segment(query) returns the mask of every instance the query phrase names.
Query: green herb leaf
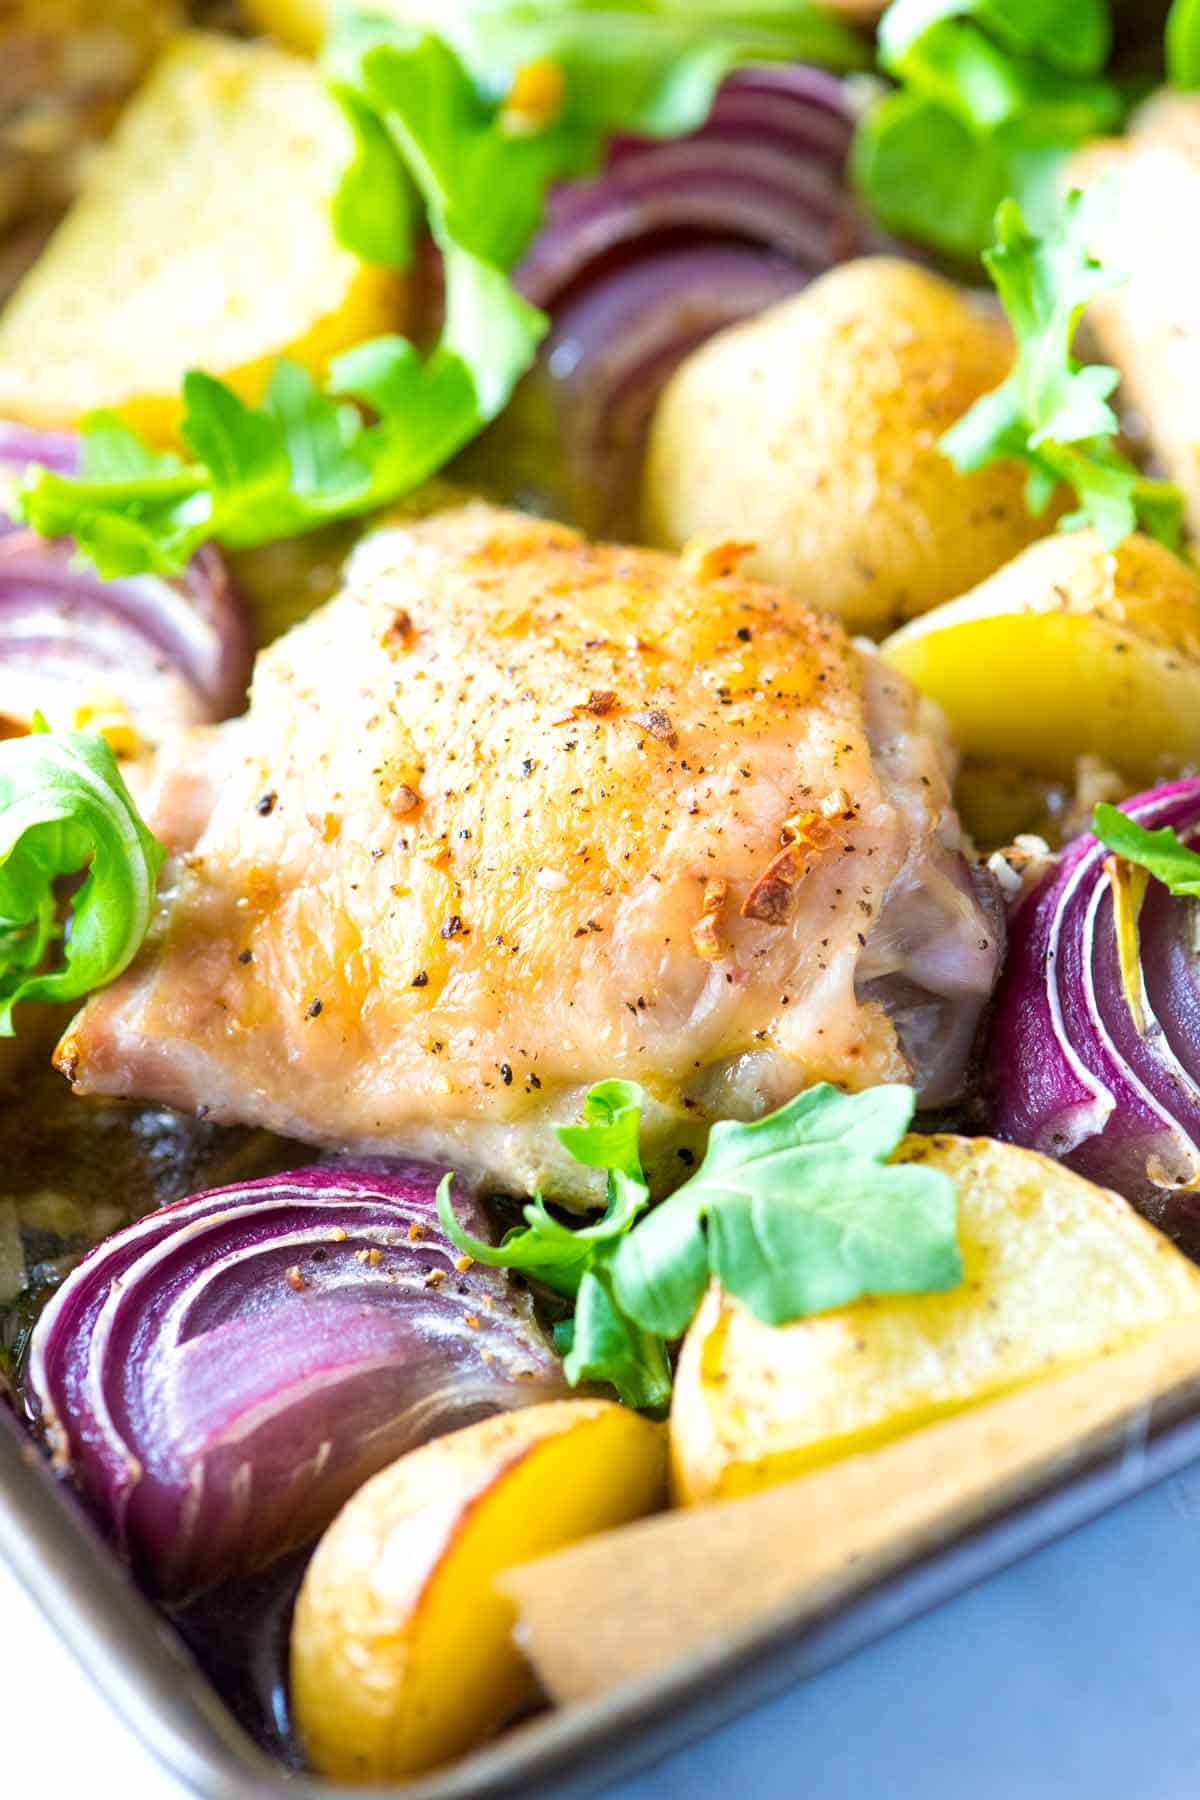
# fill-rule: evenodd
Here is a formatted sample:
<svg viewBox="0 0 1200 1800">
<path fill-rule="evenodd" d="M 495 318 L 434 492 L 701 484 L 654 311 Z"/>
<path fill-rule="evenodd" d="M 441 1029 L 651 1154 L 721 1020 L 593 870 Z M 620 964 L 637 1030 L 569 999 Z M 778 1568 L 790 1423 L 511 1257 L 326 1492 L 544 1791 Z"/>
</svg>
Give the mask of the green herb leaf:
<svg viewBox="0 0 1200 1800">
<path fill-rule="evenodd" d="M 350 126 L 355 147 L 353 159 L 342 175 L 333 201 L 333 219 L 338 242 L 368 263 L 405 271 L 411 266 L 415 241 L 420 227 L 420 210 L 415 190 L 402 156 L 373 109 L 351 88 L 331 80 L 330 87 Z"/>
<path fill-rule="evenodd" d="M 973 132 L 956 114 L 918 92 L 901 88 L 882 97 L 867 110 L 855 135 L 852 154 L 852 173 L 856 187 L 876 217 L 894 233 L 932 245 L 965 261 L 975 257 L 987 241 L 998 204 L 1014 188 L 1011 161 L 1002 142 Z"/>
<path fill-rule="evenodd" d="M 642 1090 L 634 1083 L 615 1079 L 595 1085 L 586 1096 L 581 1123 L 557 1128 L 560 1139 L 578 1163 L 607 1171 L 607 1203 L 603 1214 L 591 1224 L 572 1227 L 552 1217 L 539 1194 L 524 1210 L 527 1229 L 510 1232 L 498 1248 L 475 1239 L 462 1229 L 452 1211 L 449 1174 L 440 1183 L 436 1201 L 439 1221 L 454 1245 L 485 1265 L 516 1270 L 575 1301 L 574 1321 L 556 1334 L 565 1353 L 564 1367 L 570 1383 L 608 1381 L 628 1405 L 656 1408 L 666 1403 L 670 1392 L 670 1368 L 664 1343 L 623 1314 L 612 1291 L 611 1256 L 615 1244 L 647 1207 L 649 1196 L 640 1163 L 638 1145 Z"/>
<path fill-rule="evenodd" d="M 686 1329 L 703 1290 L 707 1269 L 766 1323 L 783 1324 L 870 1293 L 939 1290 L 961 1280 L 953 1188 L 944 1174 L 924 1167 L 885 1164 L 911 1120 L 915 1099 L 912 1089 L 891 1085 L 848 1096 L 824 1085 L 809 1089 L 768 1117 L 749 1125 L 725 1122 L 713 1126 L 705 1159 L 692 1178 L 619 1245 L 614 1262 L 614 1289 L 621 1307 L 636 1321 L 669 1337 Z"/>
<path fill-rule="evenodd" d="M 1006 195 L 1016 195 L 1027 214 L 1040 224 L 1048 215 L 1062 161 L 1078 144 L 1120 126 L 1126 103 L 1119 86 L 1101 76 L 1112 38 L 1105 0 L 896 0 L 881 19 L 878 37 L 880 63 L 902 86 L 867 109 L 856 137 L 852 172 L 865 201 L 886 226 L 967 260 L 986 247 L 996 207 Z"/>
<path fill-rule="evenodd" d="M 1111 805 L 1100 803 L 1094 809 L 1092 827 L 1093 834 L 1119 857 L 1147 871 L 1166 886 L 1172 895 L 1184 897 L 1200 897 L 1200 854 L 1181 843 L 1175 831 L 1170 826 L 1153 830 L 1145 828 Z"/>
<path fill-rule="evenodd" d="M 825 1084 L 806 1091 L 776 1112 L 752 1124 L 720 1123 L 712 1128 L 705 1158 L 691 1179 L 651 1212 L 637 1147 L 642 1092 L 631 1082 L 610 1081 L 590 1090 L 580 1126 L 558 1128 L 561 1141 L 581 1163 L 608 1170 L 608 1204 L 601 1219 L 577 1229 L 552 1218 L 539 1197 L 524 1209 L 528 1228 L 512 1233 L 499 1248 L 477 1243 L 461 1230 L 450 1211 L 448 1176 L 438 1190 L 438 1216 L 455 1245 L 486 1264 L 522 1270 L 576 1301 L 574 1319 L 556 1331 L 570 1381 L 608 1380 L 630 1405 L 660 1406 L 670 1393 L 667 1343 L 685 1332 L 713 1275 L 767 1324 L 783 1324 L 871 1293 L 938 1291 L 961 1280 L 953 1186 L 944 1174 L 928 1167 L 886 1162 L 911 1121 L 916 1094 L 905 1086 L 887 1086 L 848 1096 Z"/>
<path fill-rule="evenodd" d="M 667 1349 L 661 1338 L 640 1328 L 622 1312 L 612 1293 L 611 1276 L 606 1264 L 600 1263 L 585 1273 L 577 1295 L 570 1346 L 564 1358 L 564 1370 L 572 1386 L 591 1381 L 609 1382 L 626 1405 L 641 1409 L 660 1409 L 668 1403 L 671 1391 L 671 1372 Z"/>
<path fill-rule="evenodd" d="M 1066 529 L 1090 524 L 1110 550 L 1140 526 L 1172 549 L 1180 547 L 1183 513 L 1183 497 L 1173 484 L 1144 477 L 1116 446 L 1118 421 L 1108 398 L 1117 384 L 1119 372 L 1105 365 L 1081 365 L 1071 353 L 1075 333 L 1086 304 L 1121 280 L 1105 271 L 1088 249 L 1092 208 L 1079 193 L 1067 197 L 1057 228 L 1039 237 L 1030 232 L 1015 200 L 1005 200 L 995 217 L 996 242 L 983 256 L 1018 340 L 1014 369 L 999 388 L 982 397 L 941 440 L 942 451 L 963 471 L 973 471 L 997 459 L 1021 460 L 1028 468 L 1027 502 L 1034 513 L 1043 510 L 1061 482 L 1075 491 L 1079 509 L 1061 522 Z"/>
<path fill-rule="evenodd" d="M 1167 19 L 1165 41 L 1167 75 L 1170 86 L 1189 91 L 1200 89 L 1200 0 L 1174 0 Z"/>
<path fill-rule="evenodd" d="M 116 977 L 131 962 L 150 924 L 163 848 L 143 824 L 107 743 L 87 731 L 51 736 L 39 720 L 32 735 L 0 744 L 0 1036 L 12 1036 L 12 1008 L 22 1000 L 71 1002 Z M 51 958 L 52 947 L 61 936 L 56 881 L 87 869 L 71 903 L 69 925 L 60 957 Z"/>
<path fill-rule="evenodd" d="M 597 1248 L 627 1231 L 648 1204 L 649 1192 L 639 1163 L 638 1142 L 642 1090 L 634 1082 L 611 1080 L 595 1085 L 585 1098 L 583 1119 L 579 1125 L 556 1127 L 561 1141 L 578 1163 L 607 1171 L 607 1205 L 601 1217 L 589 1226 L 568 1226 L 551 1216 L 539 1194 L 523 1209 L 527 1228 L 513 1230 L 498 1248 L 467 1235 L 454 1217 L 450 1197 L 451 1176 L 444 1177 L 438 1189 L 437 1206 L 442 1228 L 460 1250 L 486 1265 L 516 1269 L 567 1296 L 577 1294 L 585 1272 L 594 1265 Z"/>
</svg>

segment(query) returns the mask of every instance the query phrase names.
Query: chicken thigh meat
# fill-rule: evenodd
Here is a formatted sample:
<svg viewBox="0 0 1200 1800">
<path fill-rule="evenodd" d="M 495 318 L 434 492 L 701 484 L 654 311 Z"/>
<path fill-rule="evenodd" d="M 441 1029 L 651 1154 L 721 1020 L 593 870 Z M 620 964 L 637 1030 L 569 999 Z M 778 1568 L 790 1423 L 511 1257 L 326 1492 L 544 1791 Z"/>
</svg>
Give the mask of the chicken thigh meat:
<svg viewBox="0 0 1200 1800">
<path fill-rule="evenodd" d="M 715 1117 L 755 1117 L 819 1079 L 851 1087 L 914 1079 L 930 1101 L 953 1096 L 999 962 L 1001 926 L 963 859 L 940 726 L 911 687 L 793 595 L 741 578 L 738 545 L 696 544 L 681 557 L 589 543 L 568 528 L 475 503 L 372 534 L 352 557 L 341 594 L 260 655 L 246 716 L 184 737 L 158 775 L 150 821 L 172 850 L 156 928 L 127 974 L 89 1002 L 62 1041 L 57 1060 L 81 1092 L 149 1098 L 327 1145 L 446 1158 L 503 1187 L 585 1201 L 593 1176 L 570 1162 L 551 1127 L 575 1118 L 588 1085 L 610 1075 L 642 1082 L 651 1174 L 663 1186 L 687 1168 Z"/>
</svg>

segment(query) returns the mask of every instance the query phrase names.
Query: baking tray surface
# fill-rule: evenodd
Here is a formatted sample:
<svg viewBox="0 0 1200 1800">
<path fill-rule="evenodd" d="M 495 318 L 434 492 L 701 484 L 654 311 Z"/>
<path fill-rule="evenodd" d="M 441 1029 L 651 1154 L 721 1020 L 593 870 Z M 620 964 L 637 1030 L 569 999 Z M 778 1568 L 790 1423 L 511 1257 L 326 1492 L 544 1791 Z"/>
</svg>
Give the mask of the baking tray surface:
<svg viewBox="0 0 1200 1800">
<path fill-rule="evenodd" d="M 1200 1457 L 1200 1416 L 1189 1416 L 1161 1427 L 1131 1433 L 1122 1447 L 1025 1500 L 817 1617 L 787 1606 L 660 1673 L 591 1702 L 539 1716 L 442 1772 L 383 1790 L 417 1800 L 584 1800 L 930 1609 L 1124 1500 L 1169 1477 Z M 6 1412 L 0 1411 L 0 1552 L 117 1713 L 180 1782 L 208 1800 L 284 1799 L 345 1800 L 361 1792 L 298 1775 L 265 1753 L 236 1722 L 175 1633 L 141 1595 L 32 1443 Z"/>
</svg>

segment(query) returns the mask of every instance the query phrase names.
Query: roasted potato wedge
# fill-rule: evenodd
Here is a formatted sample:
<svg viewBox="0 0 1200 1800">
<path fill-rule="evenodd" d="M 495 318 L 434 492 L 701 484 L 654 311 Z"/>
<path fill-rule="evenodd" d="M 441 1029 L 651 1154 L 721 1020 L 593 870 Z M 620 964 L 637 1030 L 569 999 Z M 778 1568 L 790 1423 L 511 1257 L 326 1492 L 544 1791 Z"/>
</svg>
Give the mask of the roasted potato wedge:
<svg viewBox="0 0 1200 1800">
<path fill-rule="evenodd" d="M 714 1285 L 683 1343 L 670 1422 L 673 1481 L 677 1499 L 687 1505 L 751 1492 L 914 1431 L 922 1426 L 1137 1340 L 1170 1320 L 1200 1317 L 1200 1271 L 1121 1199 L 1035 1153 L 983 1139 L 911 1136 L 897 1153 L 901 1160 L 933 1162 L 956 1182 L 965 1280 L 946 1293 L 869 1298 L 783 1328 L 767 1327 Z"/>
<path fill-rule="evenodd" d="M 312 64 L 272 48 L 199 32 L 176 38 L 128 108 L 85 189 L 0 316 L 0 414 L 43 427 L 70 427 L 93 408 L 112 408 L 155 441 L 169 442 L 180 418 L 180 385 L 185 370 L 198 366 L 229 381 L 246 399 L 258 398 L 275 357 L 289 355 L 319 374 L 332 355 L 373 334 L 403 327 L 403 289 L 395 274 L 364 265 L 336 244 L 330 212 L 330 197 L 351 150 L 347 127 Z"/>
<path fill-rule="evenodd" d="M 498 1571 L 640 1516 L 660 1504 L 665 1490 L 666 1446 L 663 1428 L 607 1400 L 567 1400 L 501 1415 L 428 1443 L 372 1479 L 356 1494 L 325 1534 L 306 1575 L 296 1611 L 291 1650 L 292 1690 L 298 1729 L 316 1770 L 338 1780 L 394 1780 L 432 1768 L 469 1749 L 506 1721 L 531 1694 L 531 1673 L 512 1640 L 515 1609 L 491 1584 Z"/>
<path fill-rule="evenodd" d="M 1200 575 L 1158 543 L 1139 533 L 1110 553 L 1092 532 L 1082 531 L 1052 535 L 1032 547 L 967 594 L 906 625 L 881 646 L 884 657 L 943 707 L 960 748 L 969 754 L 1002 757 L 1033 771 L 1069 779 L 1079 756 L 1093 755 L 1139 782 L 1159 778 L 1200 757 Z"/>
<path fill-rule="evenodd" d="M 794 589 L 809 603 L 837 614 L 856 630 L 881 631 L 954 596 L 987 576 L 1048 528 L 1051 518 L 1032 519 L 1023 501 L 1024 473 L 1015 463 L 998 463 L 964 476 L 939 452 L 938 439 L 981 394 L 1000 384 L 1011 366 L 1013 350 L 1008 326 L 969 303 L 951 284 L 915 265 L 890 258 L 866 258 L 834 269 L 797 297 L 711 339 L 684 361 L 659 400 L 651 431 L 643 488 L 643 518 L 650 541 L 678 548 L 695 534 L 726 532 L 758 544 L 746 571 Z"/>
</svg>

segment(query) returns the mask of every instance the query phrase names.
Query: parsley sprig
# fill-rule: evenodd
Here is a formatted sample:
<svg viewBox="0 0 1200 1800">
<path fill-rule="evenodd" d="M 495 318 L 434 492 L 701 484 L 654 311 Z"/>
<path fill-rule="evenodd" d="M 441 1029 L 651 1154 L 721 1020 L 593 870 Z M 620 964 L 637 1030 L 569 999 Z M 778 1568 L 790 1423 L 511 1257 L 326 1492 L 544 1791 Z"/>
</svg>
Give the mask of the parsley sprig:
<svg viewBox="0 0 1200 1800">
<path fill-rule="evenodd" d="M 323 390 L 293 362 L 277 363 L 261 405 L 249 406 L 224 382 L 197 370 L 185 376 L 180 436 L 187 456 L 154 450 L 110 412 L 84 420 L 80 476 L 31 470 L 18 501 L 23 518 L 46 537 L 70 535 L 103 576 L 178 572 L 207 538 L 236 550 L 306 532 L 335 519 L 370 512 L 421 485 L 498 415 L 535 356 L 548 321 L 519 294 L 510 276 L 539 225 L 549 185 L 595 167 L 610 133 L 628 129 L 672 137 L 701 122 L 723 75 L 740 61 L 815 58 L 842 66 L 863 60 L 861 40 L 818 7 L 781 0 L 674 7 L 635 3 L 604 8 L 527 1 L 462 10 L 453 44 L 419 27 L 353 10 L 340 16 L 324 55 L 324 70 L 353 130 L 354 153 L 334 200 L 334 221 L 340 242 L 366 260 L 406 270 L 427 229 L 441 254 L 445 291 L 444 326 L 428 354 L 400 335 L 368 340 L 334 360 Z M 524 64 L 549 57 L 561 76 L 561 97 L 544 119 L 513 121 L 506 111 L 506 83 Z"/>
<path fill-rule="evenodd" d="M 947 1175 L 928 1166 L 887 1163 L 914 1115 L 915 1092 L 897 1084 L 846 1096 L 825 1083 L 809 1089 L 774 1113 L 749 1125 L 725 1121 L 713 1126 L 704 1159 L 689 1180 L 653 1210 L 637 1150 L 642 1092 L 634 1082 L 607 1081 L 589 1091 L 581 1125 L 559 1128 L 559 1137 L 577 1161 L 608 1171 L 607 1206 L 598 1220 L 575 1228 L 553 1217 L 539 1195 L 525 1209 L 525 1223 L 495 1248 L 470 1237 L 454 1219 L 448 1175 L 439 1186 L 440 1223 L 457 1247 L 481 1262 L 521 1271 L 574 1301 L 574 1318 L 562 1334 L 570 1382 L 607 1381 L 631 1406 L 662 1407 L 670 1393 L 669 1343 L 686 1331 L 711 1276 L 767 1324 L 782 1325 L 872 1293 L 939 1291 L 958 1285 L 963 1271 L 955 1233 L 956 1197 Z"/>
<path fill-rule="evenodd" d="M 1003 385 L 982 397 L 941 440 L 942 451 L 963 471 L 973 471 L 997 459 L 1017 459 L 1028 467 L 1027 503 L 1034 514 L 1044 511 L 1061 483 L 1073 490 L 1079 507 L 1061 522 L 1064 530 L 1090 524 L 1108 548 L 1114 548 L 1140 526 L 1173 550 L 1179 547 L 1183 514 L 1182 494 L 1173 484 L 1143 476 L 1117 446 L 1118 419 L 1108 399 L 1120 379 L 1117 369 L 1101 364 L 1082 365 L 1071 352 L 1079 320 L 1088 302 L 1121 281 L 1105 270 L 1089 250 L 1093 206 L 1105 202 L 1102 189 L 1086 197 L 1076 192 L 1067 197 L 1055 228 L 1038 237 L 1029 231 L 1016 200 L 1006 199 L 997 212 L 994 243 L 983 257 L 1016 335 L 1018 357 Z"/>
</svg>

